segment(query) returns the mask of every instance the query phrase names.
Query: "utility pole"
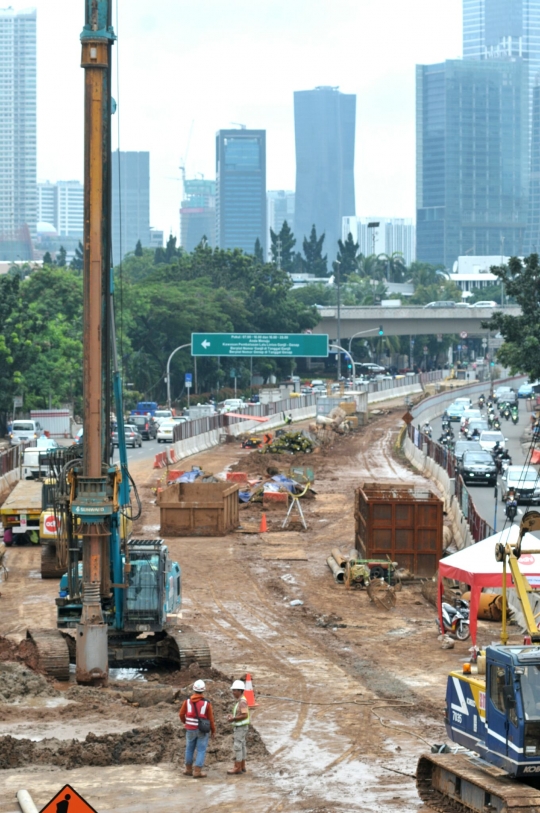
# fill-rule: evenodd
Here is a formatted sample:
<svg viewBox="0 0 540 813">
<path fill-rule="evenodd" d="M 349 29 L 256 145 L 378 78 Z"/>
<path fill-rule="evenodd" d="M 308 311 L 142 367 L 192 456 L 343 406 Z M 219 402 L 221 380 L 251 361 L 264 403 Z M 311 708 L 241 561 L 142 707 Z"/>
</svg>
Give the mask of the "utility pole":
<svg viewBox="0 0 540 813">
<path fill-rule="evenodd" d="M 276 242 L 276 261 L 277 269 L 281 271 L 282 253 L 282 242 L 280 237 L 279 236 Z"/>
<path fill-rule="evenodd" d="M 336 260 L 333 265 L 336 277 L 337 291 L 337 346 L 341 346 L 341 302 L 340 279 L 340 268 L 341 264 L 339 260 Z M 341 377 L 341 351 L 337 357 L 337 380 L 340 381 Z"/>
<path fill-rule="evenodd" d="M 85 0 L 85 25 L 81 35 L 82 53 L 81 64 L 85 73 L 84 184 L 84 243 L 83 368 L 84 420 L 83 475 L 78 482 L 83 559 L 82 610 L 76 638 L 76 675 L 78 683 L 106 683 L 108 678 L 108 635 L 101 608 L 101 599 L 110 595 L 109 561 L 110 549 L 110 530 L 104 522 L 107 506 L 103 505 L 100 521 L 90 515 L 89 503 L 107 502 L 107 478 L 103 476 L 103 466 L 109 464 L 110 438 L 111 345 L 110 338 L 111 314 L 110 223 L 111 89 L 111 51 L 114 38 L 110 0 Z"/>
</svg>

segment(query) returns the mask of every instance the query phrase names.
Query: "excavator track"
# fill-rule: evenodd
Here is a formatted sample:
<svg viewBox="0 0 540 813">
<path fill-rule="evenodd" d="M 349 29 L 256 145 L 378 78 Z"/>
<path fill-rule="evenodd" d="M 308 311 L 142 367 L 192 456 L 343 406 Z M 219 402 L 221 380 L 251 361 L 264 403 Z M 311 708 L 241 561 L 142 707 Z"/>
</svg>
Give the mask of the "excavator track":
<svg viewBox="0 0 540 813">
<path fill-rule="evenodd" d="M 38 657 L 38 666 L 47 676 L 59 681 L 69 681 L 69 675 L 70 655 L 68 643 L 63 635 L 59 630 L 47 629 L 27 630 L 27 639 L 31 640 L 35 646 Z"/>
<path fill-rule="evenodd" d="M 460 754 L 425 754 L 420 757 L 417 768 L 417 787 L 420 798 L 431 810 L 443 813 L 540 813 L 540 791 L 528 784 L 508 777 L 504 772 L 486 765 L 482 765 L 478 759 Z"/>
<path fill-rule="evenodd" d="M 171 648 L 174 654 L 173 659 L 179 663 L 180 670 L 184 670 L 192 663 L 197 662 L 200 667 L 211 667 L 211 656 L 210 649 L 205 639 L 202 635 L 195 633 L 185 633 L 168 630 L 167 635 L 171 642 Z"/>
<path fill-rule="evenodd" d="M 65 572 L 65 568 L 62 568 L 58 565 L 55 545 L 43 544 L 41 548 L 41 575 L 42 579 L 56 578 L 60 579 Z"/>
</svg>

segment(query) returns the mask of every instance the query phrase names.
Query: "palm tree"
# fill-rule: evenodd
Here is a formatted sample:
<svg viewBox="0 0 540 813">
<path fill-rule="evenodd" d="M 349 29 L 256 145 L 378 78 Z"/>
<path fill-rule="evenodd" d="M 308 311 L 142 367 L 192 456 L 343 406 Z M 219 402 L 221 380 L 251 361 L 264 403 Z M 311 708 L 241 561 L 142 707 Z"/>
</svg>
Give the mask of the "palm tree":
<svg viewBox="0 0 540 813">
<path fill-rule="evenodd" d="M 401 252 L 396 251 L 389 254 L 381 254 L 377 257 L 380 264 L 385 270 L 385 276 L 388 282 L 402 282 L 406 273 L 406 266 Z"/>
</svg>

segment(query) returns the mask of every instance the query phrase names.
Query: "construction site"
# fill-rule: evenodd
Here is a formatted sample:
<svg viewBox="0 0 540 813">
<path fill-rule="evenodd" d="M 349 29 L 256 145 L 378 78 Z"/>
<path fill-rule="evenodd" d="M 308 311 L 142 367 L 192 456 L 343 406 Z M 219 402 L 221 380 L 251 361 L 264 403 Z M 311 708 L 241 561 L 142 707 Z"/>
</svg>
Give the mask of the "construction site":
<svg viewBox="0 0 540 813">
<path fill-rule="evenodd" d="M 72 784 L 98 811 L 169 811 L 174 802 L 196 811 L 289 811 L 418 810 L 422 805 L 417 795 L 414 776 L 418 755 L 445 738 L 443 721 L 446 674 L 468 656 L 469 643 L 456 642 L 455 650 L 441 650 L 436 638 L 435 609 L 422 595 L 422 580 L 408 576 L 388 607 L 371 599 L 366 591 L 335 581 L 326 561 L 333 547 L 345 552 L 355 547 L 355 491 L 364 480 L 434 490 L 434 485 L 417 474 L 395 450 L 404 405 L 398 401 L 352 435 L 337 436 L 307 459 L 313 472 L 313 499 L 303 500 L 304 528 L 296 515 L 282 531 L 288 503 L 249 503 L 240 507 L 237 527 L 223 535 L 164 536 L 172 556 L 182 567 L 181 627 L 203 634 L 212 652 L 212 667 L 120 669 L 111 669 L 107 688 L 77 686 L 72 672 L 68 682 L 49 681 L 40 672 L 33 645 L 25 639 L 27 629 L 54 627 L 58 581 L 39 579 L 39 548 L 10 548 L 5 559 L 9 573 L 1 588 L 1 712 L 0 767 L 2 771 L 1 810 L 16 812 L 16 791 L 29 788 L 39 810 L 64 783 Z M 203 785 L 181 775 L 184 733 L 177 712 L 194 679 L 204 678 L 214 708 L 218 733 L 207 754 L 208 778 Z M 251 673 L 257 702 L 248 748 L 248 774 L 229 778 L 225 772 L 231 757 L 231 733 L 225 717 L 232 702 L 229 689 L 231 680 Z M 283 468 L 283 457 L 241 448 L 239 441 L 187 459 L 185 468 L 200 467 L 206 473 L 246 472 L 251 480 L 271 466 Z M 144 509 L 132 532 L 139 538 L 160 534 L 160 511 L 156 493 L 167 473 L 154 470 L 152 460 L 131 469 Z M 264 512 L 268 531 L 258 533 Z"/>
</svg>

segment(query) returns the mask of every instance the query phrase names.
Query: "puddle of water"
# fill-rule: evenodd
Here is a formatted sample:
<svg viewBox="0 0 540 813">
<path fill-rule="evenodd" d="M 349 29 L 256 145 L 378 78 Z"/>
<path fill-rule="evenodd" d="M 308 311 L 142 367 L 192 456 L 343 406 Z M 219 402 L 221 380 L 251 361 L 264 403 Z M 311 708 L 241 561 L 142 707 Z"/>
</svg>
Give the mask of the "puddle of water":
<svg viewBox="0 0 540 813">
<path fill-rule="evenodd" d="M 9 705 L 20 707 L 45 708 L 55 708 L 72 704 L 72 701 L 61 696 L 59 697 L 42 697 L 39 696 L 35 697 L 30 697 L 15 701 Z"/>
<path fill-rule="evenodd" d="M 32 570 L 28 573 L 28 577 L 34 579 L 40 579 L 41 581 L 41 572 L 38 570 Z"/>
<path fill-rule="evenodd" d="M 146 681 L 145 670 L 141 669 L 121 667 L 123 668 L 109 668 L 109 678 L 115 681 Z"/>
</svg>

